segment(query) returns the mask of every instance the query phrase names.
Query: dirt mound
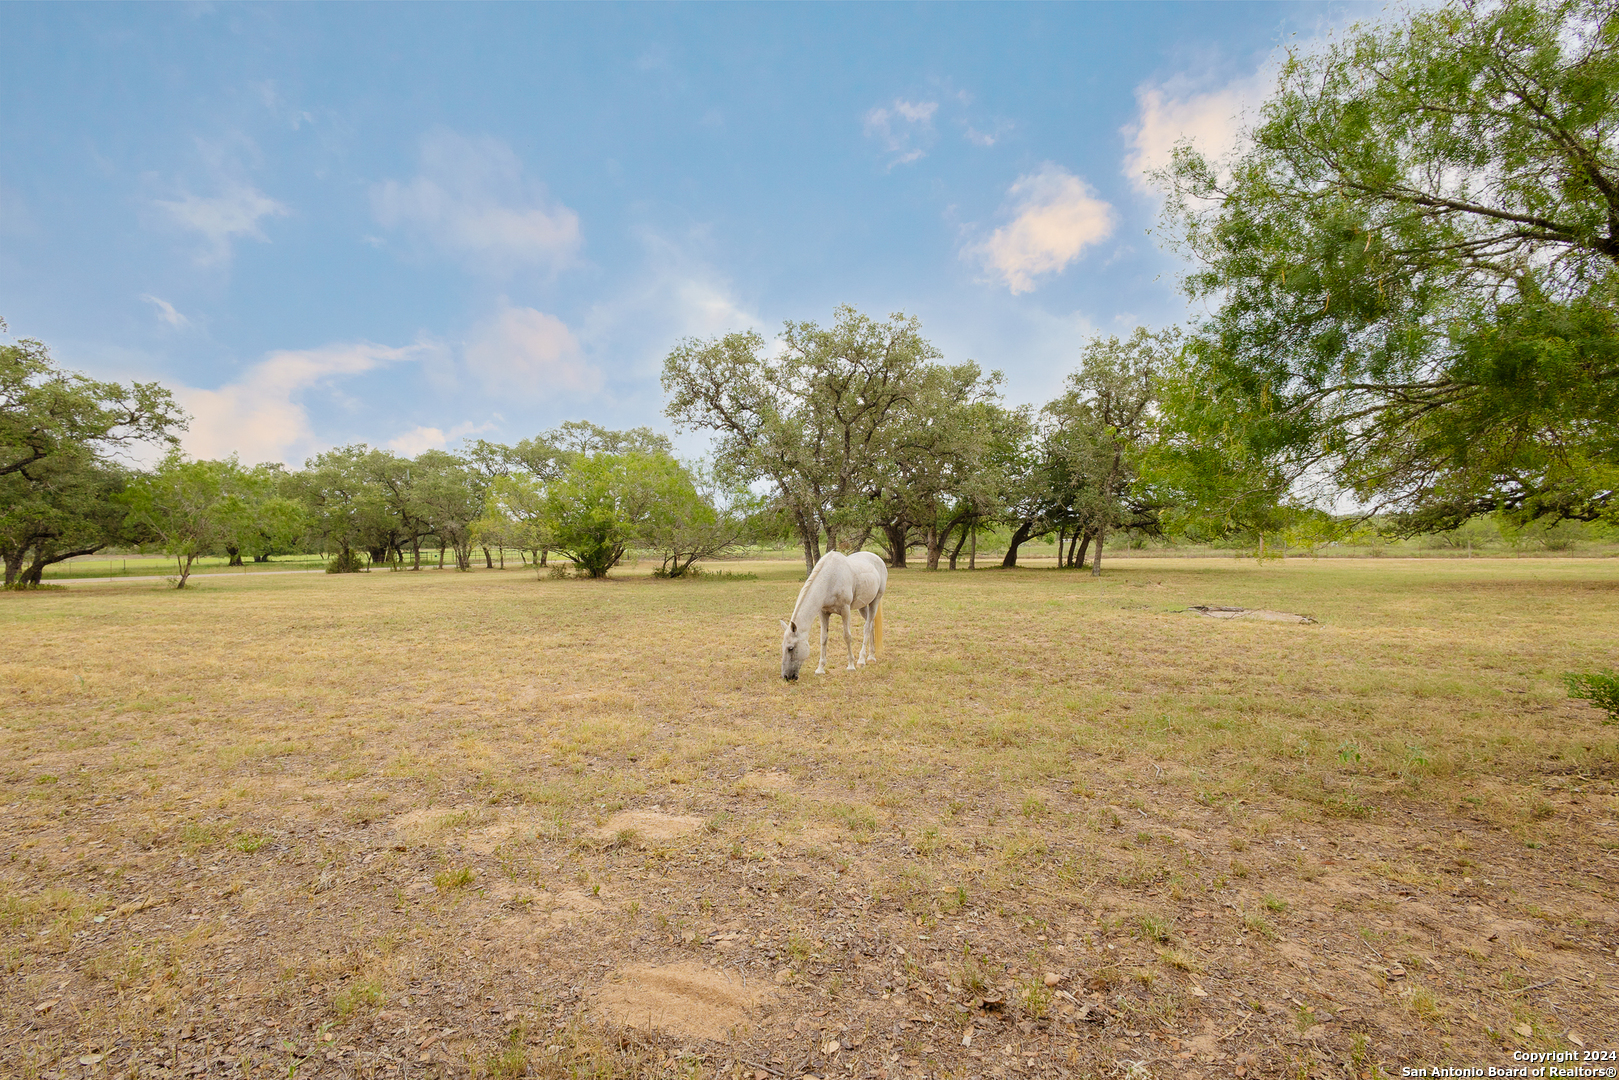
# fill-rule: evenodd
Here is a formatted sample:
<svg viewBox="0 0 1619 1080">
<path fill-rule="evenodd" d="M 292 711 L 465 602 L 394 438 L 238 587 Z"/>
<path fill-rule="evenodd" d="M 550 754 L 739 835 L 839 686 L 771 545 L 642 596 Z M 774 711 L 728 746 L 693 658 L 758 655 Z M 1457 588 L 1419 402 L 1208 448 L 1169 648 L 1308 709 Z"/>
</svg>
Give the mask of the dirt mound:
<svg viewBox="0 0 1619 1080">
<path fill-rule="evenodd" d="M 613 974 L 608 984 L 595 993 L 595 1009 L 612 1021 L 643 1030 L 658 1031 L 727 1042 L 733 1032 L 746 1028 L 754 1011 L 774 996 L 766 984 L 746 985 L 738 972 L 707 967 L 693 961 L 667 965 L 627 967 Z"/>
<path fill-rule="evenodd" d="M 1317 621 L 1305 615 L 1262 609 L 1247 609 L 1238 607 L 1208 606 L 1199 605 L 1188 608 L 1187 612 L 1213 618 L 1226 619 L 1246 619 L 1259 621 L 1304 624 L 1313 624 Z"/>
<path fill-rule="evenodd" d="M 654 840 L 672 839 L 696 831 L 705 823 L 702 817 L 671 815 L 652 810 L 633 810 L 618 813 L 609 818 L 597 832 L 598 837 L 611 838 L 628 831 L 640 838 Z"/>
<path fill-rule="evenodd" d="M 464 803 L 455 805 L 421 808 L 404 813 L 393 819 L 392 826 L 399 838 L 412 842 L 420 842 L 444 836 L 457 836 L 462 847 L 476 855 L 488 855 L 515 837 L 533 838 L 537 829 L 542 827 L 534 815 L 512 810 L 494 810 L 485 805 Z"/>
<path fill-rule="evenodd" d="M 745 786 L 765 791 L 785 791 L 793 788 L 795 783 L 791 775 L 783 770 L 773 769 L 771 770 L 755 770 L 748 773 L 742 782 Z"/>
</svg>

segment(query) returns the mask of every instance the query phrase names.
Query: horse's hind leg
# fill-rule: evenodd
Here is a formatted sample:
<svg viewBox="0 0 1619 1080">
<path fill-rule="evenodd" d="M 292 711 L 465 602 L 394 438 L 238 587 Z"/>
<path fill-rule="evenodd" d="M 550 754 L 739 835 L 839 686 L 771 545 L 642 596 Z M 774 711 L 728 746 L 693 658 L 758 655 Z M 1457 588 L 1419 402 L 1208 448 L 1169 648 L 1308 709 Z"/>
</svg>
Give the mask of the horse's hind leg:
<svg viewBox="0 0 1619 1080">
<path fill-rule="evenodd" d="M 823 612 L 821 616 L 820 653 L 820 663 L 815 673 L 819 675 L 826 675 L 826 657 L 831 615 L 831 612 Z"/>
<path fill-rule="evenodd" d="M 850 625 L 852 614 L 852 608 L 847 606 L 842 609 L 842 625 L 848 659 L 848 670 L 856 670 L 855 656 Z"/>
<path fill-rule="evenodd" d="M 860 609 L 863 618 L 862 635 L 862 642 L 858 662 L 862 667 L 869 660 L 874 658 L 871 648 L 871 641 L 873 636 L 872 615 L 872 605 L 868 605 Z"/>
</svg>

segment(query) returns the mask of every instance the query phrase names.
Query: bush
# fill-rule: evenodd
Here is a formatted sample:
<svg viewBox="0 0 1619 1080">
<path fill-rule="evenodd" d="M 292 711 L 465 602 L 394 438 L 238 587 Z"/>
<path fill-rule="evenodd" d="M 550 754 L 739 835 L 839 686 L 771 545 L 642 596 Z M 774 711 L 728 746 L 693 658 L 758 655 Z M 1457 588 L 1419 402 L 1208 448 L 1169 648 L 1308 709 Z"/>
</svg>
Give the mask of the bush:
<svg viewBox="0 0 1619 1080">
<path fill-rule="evenodd" d="M 367 569 L 367 565 L 364 559 L 357 550 L 350 549 L 329 560 L 326 567 L 326 573 L 354 573 L 361 572 Z"/>
<path fill-rule="evenodd" d="M 1565 673 L 1564 678 L 1570 698 L 1589 700 L 1593 705 L 1606 711 L 1608 718 L 1604 723 L 1619 723 L 1619 675 L 1610 669 L 1597 672 Z"/>
</svg>

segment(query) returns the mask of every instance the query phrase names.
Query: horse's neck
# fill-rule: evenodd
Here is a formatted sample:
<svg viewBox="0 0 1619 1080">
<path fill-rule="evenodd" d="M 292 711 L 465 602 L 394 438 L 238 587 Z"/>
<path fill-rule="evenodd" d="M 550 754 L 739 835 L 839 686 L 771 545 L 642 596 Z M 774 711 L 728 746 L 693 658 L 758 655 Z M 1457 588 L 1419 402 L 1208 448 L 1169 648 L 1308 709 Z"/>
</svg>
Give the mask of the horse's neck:
<svg viewBox="0 0 1619 1080">
<path fill-rule="evenodd" d="M 823 610 L 823 602 L 832 570 L 831 565 L 833 552 L 828 552 L 812 569 L 798 596 L 791 621 L 800 625 L 819 617 Z"/>
<path fill-rule="evenodd" d="M 824 579 L 808 582 L 799 597 L 792 616 L 792 622 L 801 626 L 814 621 L 822 612 L 822 599 L 825 590 Z"/>
</svg>

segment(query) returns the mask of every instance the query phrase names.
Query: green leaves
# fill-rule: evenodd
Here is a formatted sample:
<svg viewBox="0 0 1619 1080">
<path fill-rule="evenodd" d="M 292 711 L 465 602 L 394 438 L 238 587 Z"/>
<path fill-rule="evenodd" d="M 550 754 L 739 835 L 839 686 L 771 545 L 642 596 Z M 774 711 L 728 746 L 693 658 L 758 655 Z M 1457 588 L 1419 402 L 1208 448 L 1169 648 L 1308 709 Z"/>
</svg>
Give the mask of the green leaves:
<svg viewBox="0 0 1619 1080">
<path fill-rule="evenodd" d="M 223 547 L 229 537 L 250 526 L 253 514 L 255 479 L 239 467 L 234 457 L 218 461 L 190 461 L 177 449 L 170 452 L 155 469 L 135 477 L 121 497 L 130 510 L 131 518 L 156 536 L 163 552 L 176 558 L 180 573 L 178 587 L 184 588 L 194 559 Z"/>
<path fill-rule="evenodd" d="M 940 353 L 922 337 L 919 321 L 899 313 L 879 322 L 846 305 L 838 307 L 832 325 L 788 321 L 774 355 L 758 333 L 734 333 L 707 341 L 684 340 L 666 358 L 662 382 L 668 397 L 665 413 L 680 426 L 714 431 L 717 472 L 733 487 L 762 480 L 770 486 L 775 503 L 804 540 L 806 569 L 818 555 L 822 531 L 831 543 L 881 527 L 902 556 L 911 528 L 927 531 L 931 560 L 936 561 L 945 504 L 952 514 L 980 499 L 970 488 L 983 474 L 967 465 L 984 459 L 996 425 L 1006 418 L 997 411 L 999 374 L 984 375 L 976 364 L 939 365 Z"/>
<path fill-rule="evenodd" d="M 1166 391 L 1166 426 L 1184 433 L 1185 460 L 1212 450 L 1228 508 L 1244 500 L 1282 502 L 1310 485 L 1354 493 L 1364 504 L 1401 510 L 1409 523 L 1440 522 L 1486 510 L 1591 518 L 1610 512 L 1619 369 L 1601 344 L 1619 287 L 1619 163 L 1610 134 L 1619 122 L 1619 13 L 1595 0 L 1512 0 L 1489 7 L 1468 3 L 1407 15 L 1400 24 L 1362 28 L 1316 54 L 1291 56 L 1244 152 L 1218 163 L 1182 146 L 1162 179 L 1169 188 L 1168 229 L 1202 265 L 1185 279 L 1187 293 L 1214 306 L 1188 347 L 1179 389 Z"/>
<path fill-rule="evenodd" d="M 603 577 L 617 564 L 632 541 L 643 540 L 666 553 L 665 568 L 673 557 L 676 572 L 683 568 L 679 558 L 694 559 L 681 535 L 685 530 L 701 530 L 716 523 L 716 511 L 698 494 L 690 474 L 667 453 L 632 450 L 624 453 L 574 453 L 559 477 L 546 484 L 540 516 L 552 545 L 593 577 Z"/>
<path fill-rule="evenodd" d="M 25 339 L 0 347 L 0 554 L 5 564 L 5 584 L 38 583 L 43 567 L 76 554 L 88 554 L 119 538 L 123 522 L 123 507 L 111 499 L 123 486 L 126 469 L 110 457 L 113 451 L 141 442 L 173 442 L 172 429 L 184 427 L 185 418 L 167 391 L 153 384 L 99 382 L 58 368 L 41 342 Z"/>
<path fill-rule="evenodd" d="M 86 452 L 98 454 L 139 441 L 173 441 L 172 429 L 185 427 L 185 418 L 168 391 L 154 384 L 133 383 L 128 386 L 92 380 L 57 368 L 42 342 L 22 338 L 11 345 L 0 346 L 0 477 L 17 473 L 30 476 L 30 466 L 59 454 Z"/>
</svg>

